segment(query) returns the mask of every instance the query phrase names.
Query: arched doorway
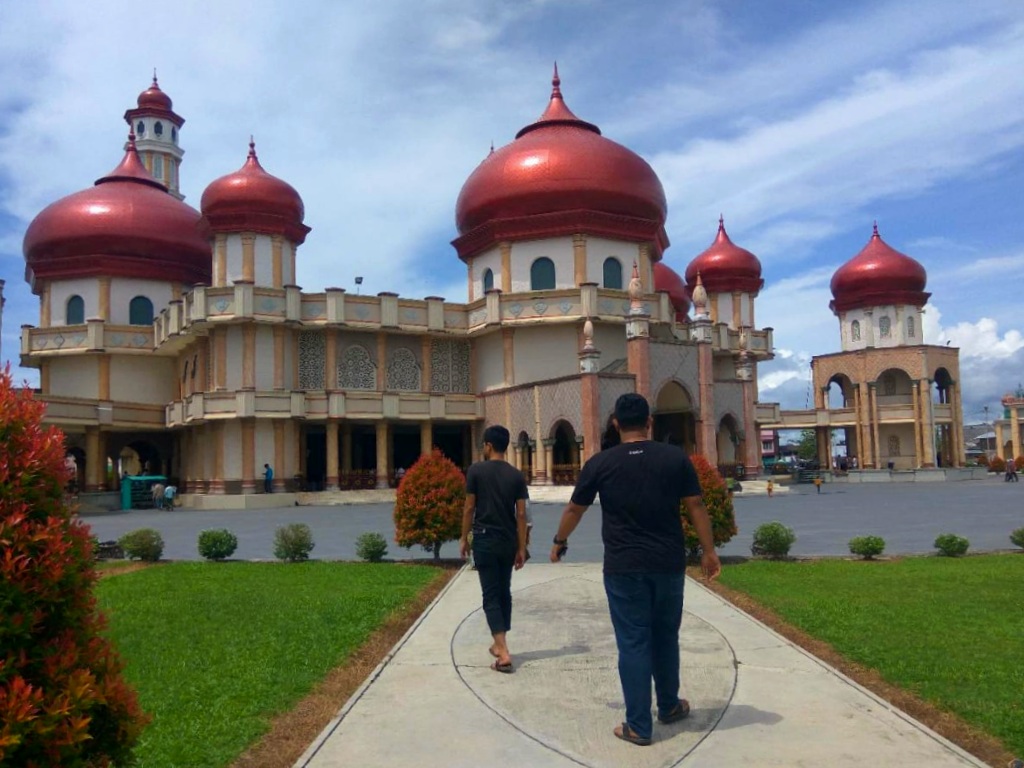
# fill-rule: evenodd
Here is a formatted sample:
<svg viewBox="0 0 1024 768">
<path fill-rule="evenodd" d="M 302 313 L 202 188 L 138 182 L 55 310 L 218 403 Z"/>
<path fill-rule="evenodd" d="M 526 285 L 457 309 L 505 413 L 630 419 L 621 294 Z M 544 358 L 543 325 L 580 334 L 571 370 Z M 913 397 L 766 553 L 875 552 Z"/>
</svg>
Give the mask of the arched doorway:
<svg viewBox="0 0 1024 768">
<path fill-rule="evenodd" d="M 515 443 L 518 448 L 519 458 L 519 467 L 525 478 L 528 484 L 532 483 L 533 467 L 533 444 L 528 434 L 523 430 L 518 436 Z"/>
<path fill-rule="evenodd" d="M 723 417 L 719 423 L 716 435 L 716 442 L 719 468 L 723 475 L 729 477 L 733 476 L 737 462 L 739 439 L 739 428 L 736 420 L 730 413 Z"/>
<path fill-rule="evenodd" d="M 150 443 L 146 441 L 136 440 L 125 445 L 118 454 L 118 464 L 116 468 L 119 478 L 128 475 L 158 475 L 163 474 L 163 463 L 159 451 Z"/>
<path fill-rule="evenodd" d="M 691 397 L 685 388 L 677 382 L 669 381 L 661 389 L 656 397 L 653 421 L 653 439 L 682 447 L 689 453 L 695 452 L 695 416 Z"/>
<path fill-rule="evenodd" d="M 861 465 L 859 456 L 860 448 L 857 439 L 858 428 L 854 426 L 839 426 L 834 429 L 841 433 L 841 444 L 829 445 L 829 452 L 835 454 L 830 460 L 834 468 L 844 472 Z M 826 404 L 829 410 L 852 410 L 856 408 L 856 386 L 846 374 L 839 373 L 832 376 L 827 385 Z M 856 414 L 838 415 L 834 417 L 834 422 L 840 422 L 853 420 L 856 425 Z"/>
<path fill-rule="evenodd" d="M 67 488 L 70 493 L 79 493 L 85 487 L 85 451 L 81 448 L 76 446 L 67 448 L 65 456 L 65 467 L 68 472 Z"/>
<path fill-rule="evenodd" d="M 564 420 L 559 420 L 552 428 L 551 437 L 554 441 L 552 448 L 552 469 L 553 475 L 552 482 L 556 485 L 574 485 L 578 477 L 580 466 L 580 453 L 575 431 L 571 424 Z"/>
</svg>

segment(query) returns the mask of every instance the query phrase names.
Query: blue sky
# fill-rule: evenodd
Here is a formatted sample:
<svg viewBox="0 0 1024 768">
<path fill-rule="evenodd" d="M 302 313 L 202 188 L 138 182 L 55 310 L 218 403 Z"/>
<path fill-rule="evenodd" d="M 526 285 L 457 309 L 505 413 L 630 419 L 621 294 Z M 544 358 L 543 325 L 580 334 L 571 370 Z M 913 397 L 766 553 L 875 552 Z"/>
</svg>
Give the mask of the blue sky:
<svg viewBox="0 0 1024 768">
<path fill-rule="evenodd" d="M 759 255 L 767 282 L 757 307 L 758 323 L 775 327 L 778 359 L 760 370 L 761 398 L 803 408 L 808 394 L 809 356 L 837 350 L 839 325 L 828 310 L 830 274 L 867 242 L 874 219 L 887 242 L 923 262 L 929 274 L 928 340 L 960 346 L 966 417 L 975 418 L 1024 378 L 1024 329 L 1019 288 L 1024 269 L 1024 5 L 1015 2 L 922 0 L 846 3 L 785 1 L 649 2 L 442 0 L 344 3 L 190 2 L 148 6 L 102 1 L 5 4 L 0 13 L 0 275 L 7 280 L 2 353 L 16 362 L 19 325 L 38 321 L 37 304 L 24 282 L 21 240 L 29 221 L 45 204 L 86 186 L 118 163 L 126 127 L 121 119 L 155 68 L 178 113 L 184 115 L 182 189 L 195 206 L 208 182 L 241 166 L 252 132 L 264 167 L 294 185 L 304 197 L 311 234 L 299 254 L 299 282 L 309 291 L 365 277 L 363 291 L 464 299 L 464 269 L 452 250 L 454 204 L 461 185 L 490 146 L 507 143 L 546 106 L 552 60 L 558 59 L 566 101 L 577 114 L 647 158 L 662 179 L 669 201 L 667 262 L 679 271 L 713 240 L 720 211 L 734 240 Z"/>
</svg>

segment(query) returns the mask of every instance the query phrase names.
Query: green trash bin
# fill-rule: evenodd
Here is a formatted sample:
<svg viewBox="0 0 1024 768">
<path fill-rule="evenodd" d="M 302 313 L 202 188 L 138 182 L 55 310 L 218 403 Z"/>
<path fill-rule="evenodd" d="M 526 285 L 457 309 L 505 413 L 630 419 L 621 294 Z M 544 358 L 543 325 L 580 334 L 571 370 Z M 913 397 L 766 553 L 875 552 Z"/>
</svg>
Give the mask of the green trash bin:
<svg viewBox="0 0 1024 768">
<path fill-rule="evenodd" d="M 153 508 L 152 486 L 158 483 L 166 485 L 168 479 L 164 476 L 142 475 L 140 476 L 127 476 L 122 478 L 121 491 L 121 498 L 122 510 L 141 509 Z"/>
</svg>

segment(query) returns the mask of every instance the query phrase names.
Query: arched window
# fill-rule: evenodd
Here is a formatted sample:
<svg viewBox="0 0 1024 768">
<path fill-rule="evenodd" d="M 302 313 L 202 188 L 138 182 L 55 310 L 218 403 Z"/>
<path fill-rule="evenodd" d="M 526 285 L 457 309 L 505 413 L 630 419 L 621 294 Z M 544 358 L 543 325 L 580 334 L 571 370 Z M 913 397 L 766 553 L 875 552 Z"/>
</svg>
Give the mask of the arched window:
<svg viewBox="0 0 1024 768">
<path fill-rule="evenodd" d="M 152 174 L 157 180 L 161 181 L 163 180 L 164 168 L 163 157 L 160 155 L 154 155 L 153 160 L 153 170 Z"/>
<path fill-rule="evenodd" d="M 913 338 L 915 335 L 915 317 L 911 316 L 907 318 L 907 333 L 908 337 Z"/>
<path fill-rule="evenodd" d="M 895 435 L 889 435 L 888 442 L 889 456 L 893 457 L 897 457 L 901 455 L 901 445 L 899 436 Z"/>
<path fill-rule="evenodd" d="M 858 320 L 854 320 L 851 324 L 851 337 L 852 341 L 861 341 L 861 329 L 860 324 Z"/>
<path fill-rule="evenodd" d="M 154 318 L 153 305 L 150 299 L 143 296 L 137 296 L 131 300 L 129 308 L 129 324 L 134 325 L 152 325 Z"/>
<path fill-rule="evenodd" d="M 84 324 L 84 301 L 80 295 L 74 295 L 68 298 L 66 305 L 65 325 L 69 325 Z"/>
<path fill-rule="evenodd" d="M 891 333 L 891 322 L 889 316 L 883 316 L 879 321 L 879 330 L 881 338 L 889 338 Z"/>
<path fill-rule="evenodd" d="M 483 275 L 483 289 L 485 293 L 488 291 L 493 290 L 494 286 L 494 275 L 492 270 L 488 268 L 485 271 Z"/>
<path fill-rule="evenodd" d="M 145 123 L 141 120 L 137 122 L 136 130 L 136 134 L 140 137 L 144 136 L 145 132 Z"/>
<path fill-rule="evenodd" d="M 157 121 L 154 126 L 154 132 L 157 137 L 162 136 L 163 132 L 163 126 L 161 121 Z"/>
<path fill-rule="evenodd" d="M 556 280 L 555 266 L 552 260 L 546 257 L 541 257 L 534 261 L 531 267 L 531 290 L 550 290 L 555 288 Z"/>
<path fill-rule="evenodd" d="M 617 258 L 609 257 L 604 261 L 603 268 L 603 288 L 620 290 L 623 288 L 622 269 L 621 263 Z"/>
<path fill-rule="evenodd" d="M 172 142 L 177 143 L 177 132 L 175 127 L 171 127 L 171 134 Z"/>
</svg>

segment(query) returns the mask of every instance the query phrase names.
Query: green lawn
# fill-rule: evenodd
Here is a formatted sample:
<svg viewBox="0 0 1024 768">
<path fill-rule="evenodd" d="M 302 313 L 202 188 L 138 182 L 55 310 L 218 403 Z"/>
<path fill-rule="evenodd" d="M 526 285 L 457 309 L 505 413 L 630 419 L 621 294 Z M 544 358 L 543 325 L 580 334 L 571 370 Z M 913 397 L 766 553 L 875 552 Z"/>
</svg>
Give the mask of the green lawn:
<svg viewBox="0 0 1024 768">
<path fill-rule="evenodd" d="M 1013 751 L 1024 755 L 1024 555 L 1013 554 L 955 558 L 911 558 L 890 562 L 837 561 L 791 562 L 752 561 L 722 569 L 723 584 L 746 593 L 792 624 L 825 641 L 852 660 L 877 669 L 888 682 L 904 687 L 1001 739 Z"/>
<path fill-rule="evenodd" d="M 141 768 L 181 766 L 226 766 L 265 731 L 269 717 L 290 707 L 363 642 L 390 613 L 407 604 L 440 573 L 437 569 L 423 566 L 316 562 L 293 564 L 239 563 L 172 563 L 104 579 L 96 586 L 100 604 L 110 618 L 110 633 L 127 663 L 126 676 L 138 691 L 142 707 L 154 718 L 142 736 L 137 752 Z"/>
</svg>

